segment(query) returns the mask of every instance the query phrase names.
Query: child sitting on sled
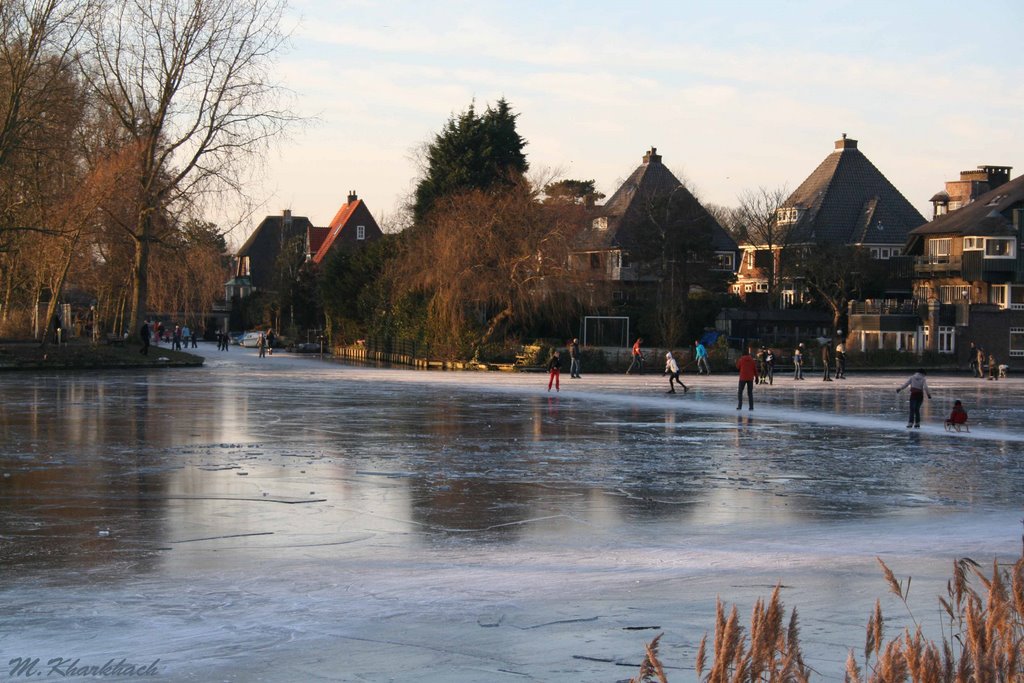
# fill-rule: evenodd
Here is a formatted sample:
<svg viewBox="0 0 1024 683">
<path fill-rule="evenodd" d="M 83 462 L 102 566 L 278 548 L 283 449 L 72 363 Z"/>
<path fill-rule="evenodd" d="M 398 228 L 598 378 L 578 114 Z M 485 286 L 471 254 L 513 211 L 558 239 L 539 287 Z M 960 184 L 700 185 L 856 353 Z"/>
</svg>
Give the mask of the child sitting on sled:
<svg viewBox="0 0 1024 683">
<path fill-rule="evenodd" d="M 962 430 L 970 431 L 967 424 L 968 416 L 960 400 L 956 400 L 949 416 L 945 421 L 945 426 L 947 431 L 954 430 L 958 432 Z"/>
</svg>

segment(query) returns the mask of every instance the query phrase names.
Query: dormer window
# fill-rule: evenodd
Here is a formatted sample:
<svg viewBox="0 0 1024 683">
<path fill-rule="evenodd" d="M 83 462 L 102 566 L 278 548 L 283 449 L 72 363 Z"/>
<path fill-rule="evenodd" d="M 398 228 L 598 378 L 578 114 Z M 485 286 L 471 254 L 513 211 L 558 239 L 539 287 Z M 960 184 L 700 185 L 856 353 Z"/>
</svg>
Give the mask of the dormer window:
<svg viewBox="0 0 1024 683">
<path fill-rule="evenodd" d="M 798 222 L 803 211 L 797 207 L 782 207 L 777 210 L 777 222 L 781 225 L 794 224 Z"/>
<path fill-rule="evenodd" d="M 598 230 L 607 230 L 608 226 L 608 221 L 607 217 L 598 217 L 593 220 L 592 225 L 593 229 Z"/>
</svg>

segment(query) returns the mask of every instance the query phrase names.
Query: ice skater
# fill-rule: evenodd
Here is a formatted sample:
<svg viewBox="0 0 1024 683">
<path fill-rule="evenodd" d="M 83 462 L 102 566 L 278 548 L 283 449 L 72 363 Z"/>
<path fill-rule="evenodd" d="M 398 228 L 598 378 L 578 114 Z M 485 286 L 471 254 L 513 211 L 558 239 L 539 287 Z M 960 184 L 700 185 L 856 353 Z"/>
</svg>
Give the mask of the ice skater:
<svg viewBox="0 0 1024 683">
<path fill-rule="evenodd" d="M 742 409 L 744 388 L 746 388 L 748 398 L 749 410 L 753 411 L 753 384 L 757 374 L 757 366 L 756 362 L 751 354 L 751 348 L 748 348 L 745 354 L 738 359 L 736 366 L 739 371 L 739 375 L 738 392 L 737 396 L 738 400 L 737 410 Z"/>
<path fill-rule="evenodd" d="M 794 380 L 803 380 L 803 353 L 804 345 L 803 343 L 799 343 L 795 350 L 793 355 L 794 369 Z"/>
<path fill-rule="evenodd" d="M 664 374 L 669 374 L 669 391 L 665 393 L 673 394 L 676 393 L 673 383 L 674 382 L 683 388 L 684 395 L 689 389 L 680 379 L 681 370 L 671 351 L 666 352 L 666 362 Z"/>
<path fill-rule="evenodd" d="M 926 381 L 925 372 L 923 369 L 918 369 L 916 373 L 909 378 L 900 388 L 896 389 L 896 393 L 900 393 L 905 388 L 910 387 L 909 415 L 908 419 L 907 428 L 920 428 L 921 417 L 920 413 L 925 394 L 930 401 L 932 397 Z"/>
<path fill-rule="evenodd" d="M 644 358 L 641 347 L 643 340 L 638 337 L 632 347 L 632 360 L 630 365 L 625 374 L 632 374 L 633 369 L 636 368 L 638 374 L 642 374 L 643 368 Z"/>
<path fill-rule="evenodd" d="M 570 361 L 570 378 L 580 378 L 580 352 L 579 343 L 577 338 L 573 338 L 569 345 Z"/>
<path fill-rule="evenodd" d="M 560 388 L 559 379 L 561 363 L 559 351 L 555 351 L 550 359 L 547 367 L 549 374 L 549 380 L 548 391 L 549 393 L 553 383 L 556 389 L 556 392 L 560 392 Z"/>
<path fill-rule="evenodd" d="M 833 381 L 830 375 L 831 367 L 831 359 L 829 343 L 827 342 L 822 345 L 821 350 L 822 361 L 824 369 L 823 381 Z"/>
<path fill-rule="evenodd" d="M 708 353 L 706 348 L 701 341 L 698 340 L 694 342 L 695 346 L 695 357 L 698 373 L 699 374 L 703 374 L 710 375 L 710 371 L 708 361 Z"/>
<path fill-rule="evenodd" d="M 835 379 L 846 379 L 845 373 L 846 361 L 845 344 L 841 341 L 837 343 L 835 350 Z"/>
</svg>

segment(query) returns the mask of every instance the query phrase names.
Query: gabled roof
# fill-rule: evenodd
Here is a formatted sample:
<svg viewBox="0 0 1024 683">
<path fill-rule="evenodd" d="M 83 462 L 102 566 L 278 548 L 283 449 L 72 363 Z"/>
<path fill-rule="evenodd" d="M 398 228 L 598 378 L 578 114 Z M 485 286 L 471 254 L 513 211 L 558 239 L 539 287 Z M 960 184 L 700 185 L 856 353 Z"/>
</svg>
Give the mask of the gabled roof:
<svg viewBox="0 0 1024 683">
<path fill-rule="evenodd" d="M 596 227 L 593 222 L 581 233 L 580 246 L 584 249 L 630 248 L 635 245 L 637 237 L 636 233 L 646 208 L 652 200 L 666 197 L 671 194 L 681 195 L 683 206 L 693 213 L 694 220 L 710 224 L 714 251 L 738 251 L 736 243 L 711 215 L 661 161 L 654 147 L 643 156 L 643 161 L 603 205 L 596 207 L 594 217 L 601 220 L 607 227 Z"/>
<path fill-rule="evenodd" d="M 835 148 L 781 206 L 800 209 L 800 218 L 789 237 L 790 243 L 823 242 L 838 244 L 903 244 L 911 230 L 925 223 L 925 219 L 913 206 L 857 148 L 857 141 L 844 136 L 835 143 Z"/>
<path fill-rule="evenodd" d="M 313 254 L 312 261 L 318 264 L 322 262 L 333 247 L 345 244 L 354 244 L 357 240 L 356 232 L 357 224 L 363 226 L 364 230 L 363 240 L 370 241 L 377 239 L 383 234 L 366 205 L 353 191 L 349 193 L 346 203 L 342 205 L 326 229 L 326 234 L 322 239 L 317 249 L 313 251 L 311 241 L 310 250 Z"/>
<path fill-rule="evenodd" d="M 978 197 L 972 202 L 913 230 L 909 235 L 908 254 L 925 235 L 999 236 L 1015 236 L 1017 232 L 1012 221 L 1012 210 L 1024 208 L 1024 176 L 1019 176 Z"/>
<path fill-rule="evenodd" d="M 235 276 L 243 276 L 244 257 L 248 257 L 249 274 L 253 286 L 259 288 L 267 288 L 271 286 L 273 270 L 278 257 L 285 245 L 295 238 L 303 238 L 308 228 L 312 226 L 308 218 L 303 216 L 292 216 L 290 211 L 286 211 L 281 215 L 266 216 L 238 251 L 238 269 Z"/>
</svg>

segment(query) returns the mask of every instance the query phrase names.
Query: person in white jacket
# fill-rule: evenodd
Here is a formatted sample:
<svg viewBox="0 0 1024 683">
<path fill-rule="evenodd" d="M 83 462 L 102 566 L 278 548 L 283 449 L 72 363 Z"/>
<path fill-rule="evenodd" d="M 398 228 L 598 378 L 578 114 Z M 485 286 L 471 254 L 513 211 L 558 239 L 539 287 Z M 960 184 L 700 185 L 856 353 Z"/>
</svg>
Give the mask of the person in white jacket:
<svg viewBox="0 0 1024 683">
<path fill-rule="evenodd" d="M 907 428 L 920 428 L 920 412 L 925 394 L 930 401 L 932 398 L 926 382 L 925 372 L 922 368 L 915 373 L 895 392 L 899 393 L 905 388 L 910 387 L 910 393 L 909 414 Z"/>
<path fill-rule="evenodd" d="M 666 352 L 666 362 L 664 374 L 668 374 L 670 387 L 668 393 L 676 393 L 673 383 L 673 381 L 683 388 L 685 394 L 688 390 L 687 386 L 679 379 L 681 371 L 671 351 Z"/>
</svg>

